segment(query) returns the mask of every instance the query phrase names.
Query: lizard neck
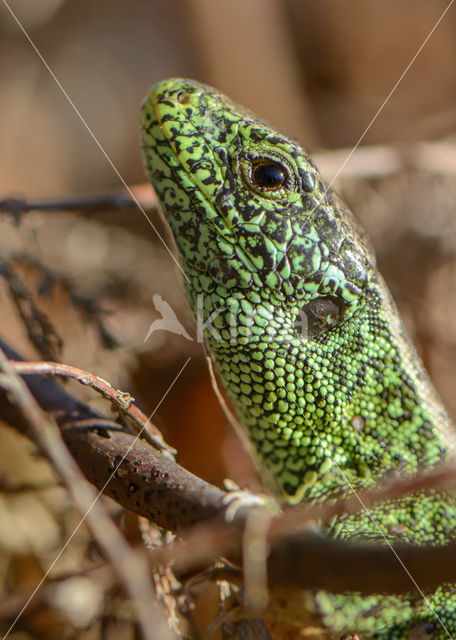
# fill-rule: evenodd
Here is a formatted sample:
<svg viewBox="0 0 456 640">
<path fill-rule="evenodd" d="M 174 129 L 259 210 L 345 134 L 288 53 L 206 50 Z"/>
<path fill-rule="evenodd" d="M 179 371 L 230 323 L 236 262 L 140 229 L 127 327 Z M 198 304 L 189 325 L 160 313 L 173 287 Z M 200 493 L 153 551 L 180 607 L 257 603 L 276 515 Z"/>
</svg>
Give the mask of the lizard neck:
<svg viewBox="0 0 456 640">
<path fill-rule="evenodd" d="M 352 488 L 374 485 L 380 478 L 393 471 L 408 474 L 431 468 L 447 457 L 454 435 L 454 428 L 405 332 L 389 292 L 382 279 L 377 275 L 370 283 L 363 301 L 350 318 L 336 329 L 312 339 L 293 334 L 293 316 L 281 307 L 270 307 L 271 293 L 260 289 L 232 296 L 230 312 L 218 309 L 214 322 L 218 333 L 206 332 L 206 340 L 218 374 L 240 422 L 247 431 L 265 476 L 288 502 L 298 502 L 304 499 L 318 500 L 348 492 Z M 214 313 L 210 305 L 206 309 L 206 317 Z"/>
</svg>

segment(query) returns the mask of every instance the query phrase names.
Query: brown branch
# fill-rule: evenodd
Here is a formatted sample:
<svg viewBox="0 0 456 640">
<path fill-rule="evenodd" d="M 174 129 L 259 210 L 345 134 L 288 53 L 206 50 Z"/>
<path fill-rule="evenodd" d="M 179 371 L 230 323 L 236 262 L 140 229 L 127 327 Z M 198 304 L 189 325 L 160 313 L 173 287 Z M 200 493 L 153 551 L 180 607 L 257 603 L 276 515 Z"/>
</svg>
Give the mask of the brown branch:
<svg viewBox="0 0 456 640">
<path fill-rule="evenodd" d="M 203 481 L 157 451 L 145 441 L 137 438 L 121 430 L 113 431 L 104 429 L 82 428 L 76 423 L 64 428 L 63 437 L 67 445 L 77 460 L 87 478 L 99 488 L 104 487 L 104 493 L 112 498 L 128 509 L 151 520 L 163 528 L 175 531 L 202 521 L 223 516 L 225 492 Z"/>
<path fill-rule="evenodd" d="M 37 200 L 21 198 L 6 198 L 0 201 L 0 212 L 10 213 L 16 216 L 33 211 L 62 211 L 87 214 L 117 210 L 130 210 L 136 208 L 137 204 L 127 189 L 118 191 L 63 198 Z M 130 187 L 131 192 L 139 202 L 143 210 L 150 211 L 157 209 L 157 201 L 151 185 L 142 184 Z"/>
<path fill-rule="evenodd" d="M 51 380 L 36 374 L 25 378 L 28 387 L 42 409 L 53 417 L 62 430 L 62 436 L 85 474 L 96 487 L 101 489 L 110 477 L 105 493 L 115 498 L 124 507 L 152 520 L 164 528 L 173 530 L 218 516 L 222 511 L 225 492 L 201 480 L 158 452 L 155 448 L 124 430 L 123 426 L 112 421 L 79 400 Z M 34 439 L 16 408 L 4 395 L 0 402 L 0 417 L 23 433 Z M 1 339 L 0 346 L 11 360 L 20 361 L 19 356 Z M 113 473 L 122 458 L 122 465 Z"/>
<path fill-rule="evenodd" d="M 337 593 L 354 590 L 365 594 L 386 593 L 403 594 L 415 591 L 415 586 L 399 561 L 405 565 L 422 590 L 433 590 L 443 583 L 456 583 L 456 569 L 454 562 L 456 542 L 440 547 L 423 547 L 407 544 L 392 545 L 395 553 L 386 545 L 354 543 L 330 539 L 316 532 L 283 533 L 279 536 L 269 533 L 267 540 L 270 550 L 267 563 L 269 585 L 271 590 L 288 588 L 291 594 L 293 590 L 323 589 Z M 168 546 L 152 551 L 150 559 L 153 565 L 172 562 L 173 568 L 177 575 L 184 575 L 210 563 L 216 555 L 224 555 L 236 562 L 240 562 L 243 530 L 243 523 L 239 519 L 231 523 L 221 521 L 200 524 L 182 534 L 182 538 Z M 241 574 L 222 570 L 213 575 L 215 579 L 228 579 L 238 582 L 242 581 Z M 286 527 L 286 520 L 280 525 Z"/>
<path fill-rule="evenodd" d="M 307 523 L 322 521 L 326 522 L 337 516 L 354 513 L 379 503 L 398 499 L 408 494 L 431 489 L 450 492 L 456 488 L 456 466 L 452 460 L 427 473 L 406 477 L 396 476 L 384 481 L 377 487 L 357 492 L 334 502 L 327 502 L 316 504 L 305 504 L 294 506 L 287 506 L 283 508 L 284 516 L 273 523 L 271 533 L 277 538 L 285 533 L 289 533 Z"/>
<path fill-rule="evenodd" d="M 111 401 L 114 406 L 124 415 L 128 418 L 137 434 L 142 435 L 152 444 L 159 449 L 173 455 L 177 452 L 165 442 L 161 433 L 134 403 L 134 398 L 128 393 L 115 388 L 104 379 L 89 372 L 70 365 L 57 362 L 40 361 L 36 362 L 14 362 L 10 361 L 10 365 L 20 376 L 37 374 L 69 377 L 76 380 L 82 384 L 90 387 L 98 392 L 105 398 Z"/>
<path fill-rule="evenodd" d="M 99 496 L 87 482 L 64 443 L 58 426 L 52 418 L 41 410 L 24 382 L 12 369 L 4 352 L 0 349 L 0 384 L 7 391 L 26 422 L 41 450 L 50 461 L 69 491 L 76 506 L 83 515 L 80 524 L 86 521 L 99 547 L 116 572 L 136 608 L 139 622 L 144 638 L 152 640 L 157 637 L 156 630 L 159 636 L 170 640 L 175 636 L 169 630 L 162 612 L 158 607 L 146 564 L 141 554 L 130 547 L 110 517 L 103 504 L 98 500 Z"/>
<path fill-rule="evenodd" d="M 390 145 L 362 146 L 351 155 L 351 149 L 335 149 L 314 154 L 314 161 L 324 175 L 330 179 L 335 175 L 350 153 L 351 158 L 344 170 L 342 178 L 379 178 L 412 169 L 430 174 L 454 176 L 456 172 L 456 146 L 453 141 L 442 141 L 424 142 L 398 147 Z M 44 200 L 37 200 L 22 198 L 5 198 L 0 201 L 0 211 L 18 216 L 33 211 L 63 211 L 83 214 L 104 212 L 114 210 L 131 210 L 138 206 L 127 189 L 118 191 Z M 157 210 L 157 200 L 150 184 L 144 183 L 129 187 L 145 212 Z"/>
<path fill-rule="evenodd" d="M 37 375 L 29 375 L 26 383 L 42 407 L 54 416 L 63 429 L 63 438 L 89 480 L 125 507 L 174 532 L 197 524 L 183 533 L 185 540 L 152 552 L 150 558 L 153 563 L 166 563 L 172 560 L 175 568 L 182 572 L 192 571 L 210 562 L 219 554 L 240 561 L 245 513 L 241 511 L 234 524 L 223 521 L 225 492 L 192 475 L 173 461 L 166 458 L 145 441 L 139 440 L 74 398 L 53 382 Z M 315 533 L 304 535 L 295 528 L 306 522 L 360 509 L 357 499 L 351 497 L 332 505 L 303 506 L 293 509 L 286 509 L 283 518 L 272 520 L 268 539 L 271 549 L 268 565 L 270 585 L 298 588 L 324 588 L 335 591 L 355 590 L 367 593 L 382 592 L 399 593 L 413 590 L 410 580 L 388 547 L 374 544 L 363 545 L 328 539 Z M 443 547 L 422 548 L 412 545 L 398 545 L 394 548 L 422 588 L 429 589 L 445 582 L 456 582 L 456 567 L 453 562 L 456 544 Z M 359 494 L 368 506 L 380 500 L 396 498 L 415 490 L 453 486 L 456 475 L 454 467 L 445 467 L 426 476 L 392 481 L 386 486 Z M 0 415 L 22 431 L 27 428 L 20 421 L 16 408 L 5 400 L 0 403 Z M 18 358 L 10 349 L 7 355 Z"/>
</svg>

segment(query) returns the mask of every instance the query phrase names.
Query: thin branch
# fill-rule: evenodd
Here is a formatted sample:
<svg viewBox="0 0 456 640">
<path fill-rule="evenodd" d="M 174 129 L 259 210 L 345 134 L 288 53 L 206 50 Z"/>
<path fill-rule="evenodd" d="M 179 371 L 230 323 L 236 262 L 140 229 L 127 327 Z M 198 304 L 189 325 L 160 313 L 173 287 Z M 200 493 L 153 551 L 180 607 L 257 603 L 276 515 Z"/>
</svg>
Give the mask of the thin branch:
<svg viewBox="0 0 456 640">
<path fill-rule="evenodd" d="M 84 473 L 95 486 L 101 489 L 110 477 L 105 493 L 115 499 L 126 508 L 155 522 L 160 526 L 173 531 L 200 521 L 219 516 L 224 510 L 223 499 L 227 493 L 196 477 L 160 453 L 146 442 L 126 432 L 122 426 L 89 407 L 53 381 L 36 374 L 26 376 L 27 386 L 42 409 L 54 418 L 61 429 L 63 437 Z M 28 428 L 16 406 L 10 403 L 5 394 L 0 400 L 0 417 L 33 440 L 34 436 Z M 0 339 L 0 346 L 11 360 L 20 361 L 18 354 Z M 122 466 L 111 476 L 121 458 Z"/>
<path fill-rule="evenodd" d="M 59 357 L 62 347 L 62 340 L 50 319 L 35 303 L 33 296 L 28 288 L 12 267 L 7 261 L 0 260 L 0 276 L 4 278 L 8 286 L 9 292 L 27 332 L 29 339 L 41 355 L 45 358 L 55 360 Z"/>
<path fill-rule="evenodd" d="M 88 214 L 116 210 L 129 210 L 137 208 L 137 203 L 126 190 L 118 191 L 63 198 L 37 200 L 21 198 L 6 198 L 0 201 L 0 212 L 5 212 L 17 216 L 34 211 L 61 211 Z M 150 185 L 138 185 L 130 187 L 145 211 L 154 211 L 157 207 L 157 201 Z"/>
<path fill-rule="evenodd" d="M 328 538 L 317 532 L 308 529 L 293 534 L 283 533 L 279 536 L 268 534 L 267 541 L 270 551 L 267 561 L 268 582 L 271 592 L 288 589 L 290 598 L 294 590 L 323 589 L 337 593 L 353 591 L 369 594 L 381 593 L 402 594 L 414 592 L 414 586 L 389 547 L 377 544 L 355 543 Z M 207 564 L 218 555 L 224 555 L 233 561 L 240 562 L 243 530 L 241 517 L 230 523 L 220 521 L 202 523 L 183 533 L 180 540 L 151 552 L 150 561 L 153 565 L 172 562 L 174 571 L 179 577 Z M 422 589 L 426 591 L 436 589 L 439 585 L 456 582 L 456 569 L 454 561 L 456 542 L 441 547 L 433 546 L 422 547 L 410 544 L 395 544 L 394 550 Z M 229 568 L 211 572 L 214 580 L 224 579 L 239 583 L 243 582 L 242 573 Z M 281 525 L 286 526 L 286 520 Z"/>
<path fill-rule="evenodd" d="M 277 539 L 286 532 L 290 533 L 295 529 L 301 528 L 303 524 L 314 522 L 327 522 L 334 517 L 358 512 L 379 503 L 398 499 L 409 494 L 425 490 L 435 489 L 444 492 L 449 492 L 454 490 L 456 486 L 456 468 L 455 461 L 449 460 L 448 462 L 429 472 L 407 477 L 397 475 L 385 480 L 377 487 L 357 492 L 357 495 L 351 494 L 347 497 L 334 501 L 329 501 L 317 504 L 305 504 L 293 506 L 284 506 L 283 511 L 283 517 L 272 524 L 271 533 Z"/>
<path fill-rule="evenodd" d="M 421 142 L 397 147 L 389 145 L 361 146 L 353 154 L 340 179 L 355 178 L 379 178 L 411 169 L 432 175 L 454 176 L 456 172 L 456 144 L 448 139 L 443 141 Z M 63 211 L 86 215 L 93 213 L 100 213 L 115 210 L 131 210 L 138 206 L 126 190 L 42 200 L 10 197 L 0 200 L 0 212 L 10 213 L 16 217 L 34 211 L 42 211 L 46 212 Z M 331 177 L 335 174 L 350 150 L 342 148 L 316 153 L 313 157 L 316 164 L 325 176 Z M 157 210 L 157 200 L 150 184 L 144 183 L 132 186 L 131 190 L 145 211 L 150 212 Z"/>
<path fill-rule="evenodd" d="M 157 604 L 146 564 L 141 554 L 130 547 L 108 514 L 102 502 L 98 500 L 99 496 L 87 482 L 64 443 L 61 436 L 59 428 L 54 420 L 40 409 L 25 383 L 12 369 L 4 352 L 0 349 L 0 384 L 9 393 L 35 437 L 42 451 L 51 462 L 69 491 L 75 504 L 83 515 L 81 522 L 86 521 L 97 543 L 121 580 L 137 611 L 139 622 L 144 638 L 152 640 L 157 637 L 156 632 L 159 628 L 158 636 L 171 640 L 175 636 L 169 630 L 164 617 Z"/>
<path fill-rule="evenodd" d="M 38 375 L 29 375 L 27 385 L 43 409 L 55 417 L 62 429 L 63 438 L 88 479 L 100 489 L 111 478 L 105 489 L 105 493 L 127 508 L 173 531 L 180 530 L 185 540 L 151 552 L 150 561 L 154 564 L 172 561 L 175 568 L 182 572 L 192 571 L 210 563 L 217 555 L 224 555 L 235 561 L 241 561 L 242 541 L 246 510 L 240 510 L 235 523 L 227 523 L 224 519 L 226 493 L 196 477 L 160 453 L 144 440 L 136 440 L 133 436 L 71 396 L 52 381 Z M 336 591 L 356 590 L 366 593 L 384 592 L 395 593 L 412 591 L 412 585 L 388 547 L 375 544 L 357 544 L 329 539 L 317 533 L 302 533 L 303 523 L 359 509 L 359 504 L 350 498 L 336 503 L 285 509 L 283 517 L 272 520 L 268 536 L 271 551 L 268 563 L 269 585 L 293 589 L 320 588 Z M 445 582 L 456 582 L 456 566 L 453 561 L 456 543 L 441 547 L 420 547 L 413 545 L 394 545 L 395 550 L 423 589 L 431 589 Z M 417 490 L 454 487 L 455 467 L 445 467 L 422 477 L 392 480 L 385 487 L 361 493 L 361 498 L 368 504 L 395 498 Z M 0 403 L 0 415 L 18 429 L 27 433 L 27 425 L 21 422 L 19 410 L 5 398 Z M 9 357 L 17 359 L 18 355 L 6 347 Z M 122 464 L 112 477 L 112 472 L 123 457 Z"/>
<path fill-rule="evenodd" d="M 75 286 L 71 279 L 50 269 L 38 259 L 30 256 L 29 254 L 20 252 L 15 252 L 10 255 L 8 264 L 11 270 L 16 271 L 12 265 L 21 264 L 25 266 L 28 270 L 33 269 L 38 273 L 40 280 L 36 289 L 36 294 L 39 299 L 51 294 L 54 288 L 57 286 L 61 287 L 71 303 L 78 312 L 82 314 L 87 322 L 96 329 L 103 346 L 108 349 L 112 349 L 118 345 L 117 339 L 111 334 L 104 324 L 103 319 L 109 313 L 99 302 L 97 297 L 84 296 L 76 290 Z"/>
<path fill-rule="evenodd" d="M 128 418 L 133 427 L 135 433 L 142 435 L 152 444 L 160 450 L 164 451 L 171 455 L 175 455 L 176 451 L 165 442 L 161 433 L 151 422 L 137 406 L 133 404 L 134 398 L 128 393 L 115 388 L 108 382 L 102 378 L 79 368 L 57 362 L 42 361 L 32 362 L 16 362 L 10 361 L 10 365 L 18 375 L 33 375 L 37 374 L 69 377 L 76 380 L 82 384 L 90 387 L 98 392 L 105 398 L 111 401 L 114 406 L 124 415 Z"/>
</svg>

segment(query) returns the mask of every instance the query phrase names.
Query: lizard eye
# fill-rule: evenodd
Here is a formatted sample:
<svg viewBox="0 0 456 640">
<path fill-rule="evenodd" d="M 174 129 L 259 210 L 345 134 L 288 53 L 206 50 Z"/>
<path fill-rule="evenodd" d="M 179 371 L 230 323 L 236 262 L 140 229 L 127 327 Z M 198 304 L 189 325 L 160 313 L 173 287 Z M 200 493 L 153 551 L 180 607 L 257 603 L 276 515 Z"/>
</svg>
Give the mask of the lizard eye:
<svg viewBox="0 0 456 640">
<path fill-rule="evenodd" d="M 282 198 L 288 197 L 296 182 L 294 171 L 291 165 L 283 156 L 276 152 L 271 151 L 267 154 L 252 154 L 246 153 L 241 155 L 240 160 L 240 171 L 243 182 L 249 189 L 264 198 L 278 200 Z"/>
<path fill-rule="evenodd" d="M 267 158 L 256 158 L 253 162 L 251 175 L 252 181 L 257 188 L 267 190 L 273 190 L 278 189 L 286 185 L 289 180 L 288 172 L 286 168 L 279 163 Z"/>
</svg>

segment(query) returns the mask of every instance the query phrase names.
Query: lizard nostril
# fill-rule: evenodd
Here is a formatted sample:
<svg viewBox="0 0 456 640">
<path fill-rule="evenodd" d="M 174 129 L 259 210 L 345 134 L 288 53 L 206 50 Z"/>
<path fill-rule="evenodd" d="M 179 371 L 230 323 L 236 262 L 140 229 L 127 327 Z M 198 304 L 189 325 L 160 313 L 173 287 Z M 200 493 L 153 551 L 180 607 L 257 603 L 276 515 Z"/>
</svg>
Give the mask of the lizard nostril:
<svg viewBox="0 0 456 640">
<path fill-rule="evenodd" d="M 190 95 L 188 92 L 181 90 L 176 95 L 176 100 L 181 104 L 188 104 L 190 101 Z"/>
</svg>

